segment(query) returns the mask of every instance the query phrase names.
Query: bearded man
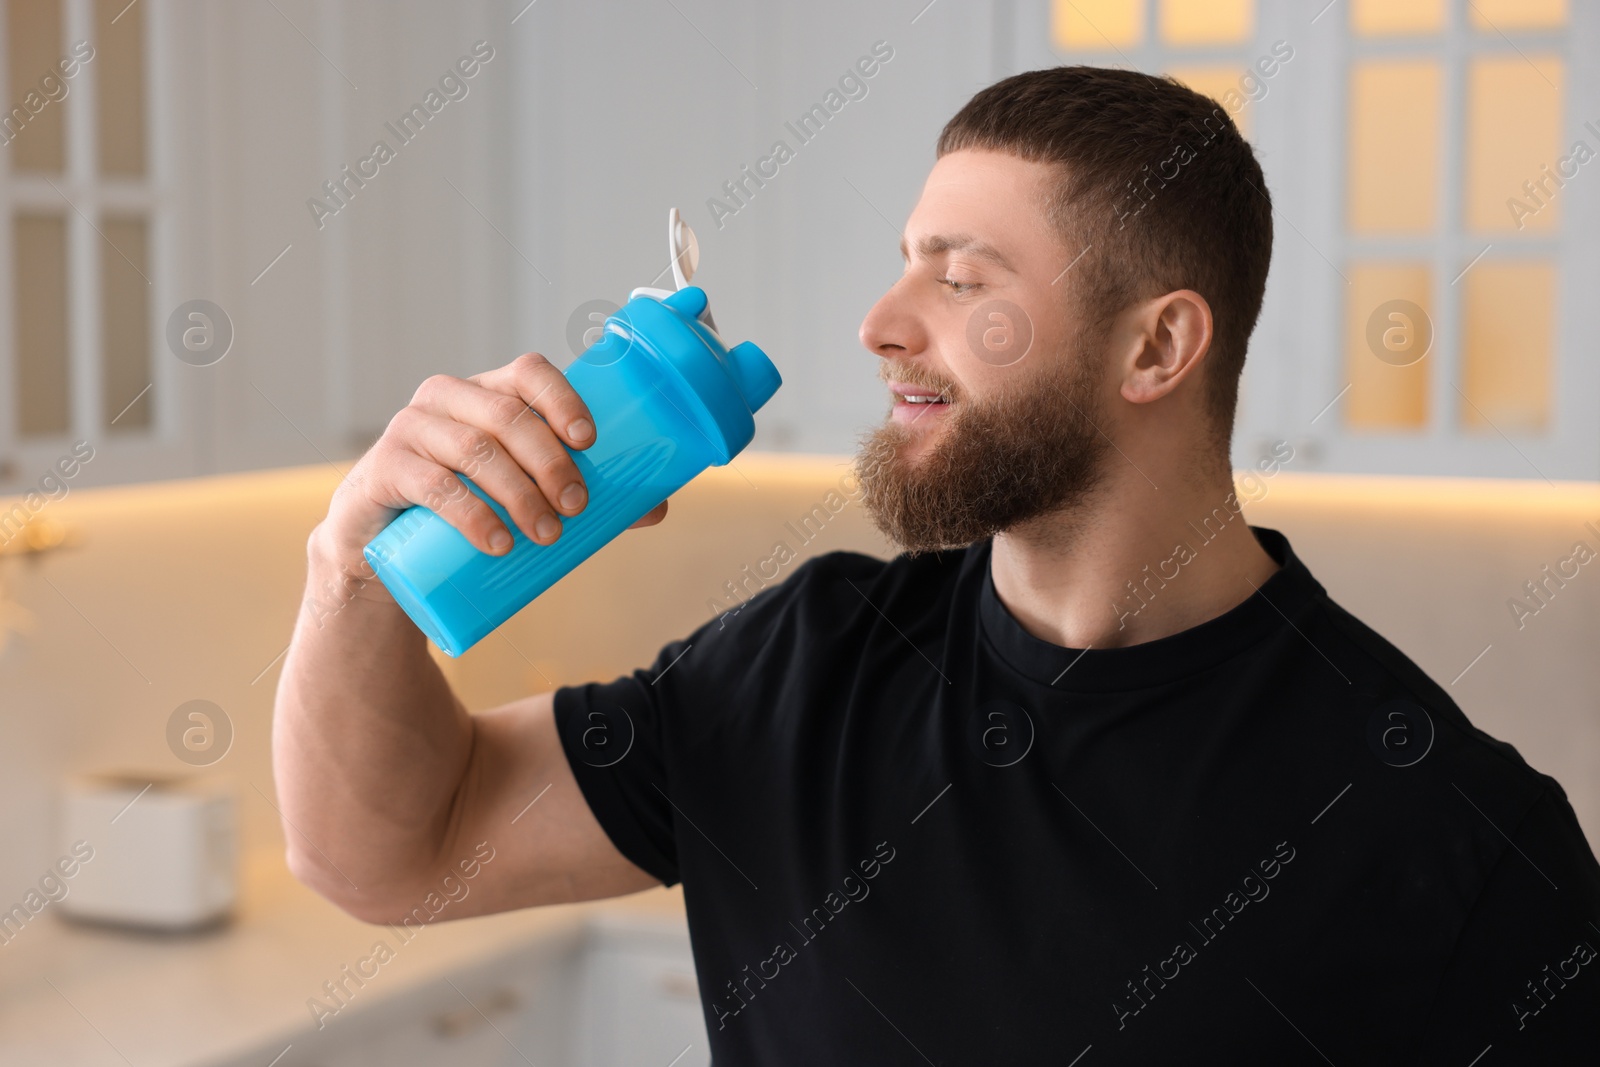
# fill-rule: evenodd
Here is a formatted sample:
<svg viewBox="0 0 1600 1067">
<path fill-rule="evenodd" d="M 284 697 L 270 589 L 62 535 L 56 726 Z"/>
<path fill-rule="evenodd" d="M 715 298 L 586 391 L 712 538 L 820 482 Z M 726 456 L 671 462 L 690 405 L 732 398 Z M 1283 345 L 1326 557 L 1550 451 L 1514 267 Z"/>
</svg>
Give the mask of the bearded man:
<svg viewBox="0 0 1600 1067">
<path fill-rule="evenodd" d="M 611 896 L 681 881 L 711 1048 L 718 1064 L 1461 1064 L 1589 1062 L 1600 1041 L 1600 870 L 1559 784 L 1471 725 L 1441 686 L 1330 598 L 1280 532 L 1246 524 L 1228 464 L 1238 383 L 1269 271 L 1273 210 L 1253 151 L 1220 107 L 1173 81 L 1128 71 L 1066 67 L 1019 74 L 981 91 L 951 120 L 903 237 L 904 273 L 868 312 L 859 334 L 893 397 L 888 420 L 864 439 L 856 462 L 864 506 L 902 552 L 889 561 L 844 551 L 815 556 L 732 613 L 664 646 L 650 667 L 468 715 L 425 650 L 424 638 L 375 581 L 320 627 L 299 623 L 278 693 L 274 749 L 291 869 L 354 916 L 395 921 L 480 839 L 499 854 L 452 917 Z M 471 379 L 431 378 L 357 466 L 309 542 L 310 588 L 361 565 L 361 547 L 405 506 L 428 499 L 483 552 L 504 553 L 511 534 L 453 473 L 468 470 L 532 540 L 548 545 L 585 500 L 570 453 L 594 442 L 584 403 L 536 354 Z M 629 731 L 622 759 L 596 759 L 589 744 L 596 726 Z M 537 815 L 507 830 L 545 782 Z"/>
</svg>

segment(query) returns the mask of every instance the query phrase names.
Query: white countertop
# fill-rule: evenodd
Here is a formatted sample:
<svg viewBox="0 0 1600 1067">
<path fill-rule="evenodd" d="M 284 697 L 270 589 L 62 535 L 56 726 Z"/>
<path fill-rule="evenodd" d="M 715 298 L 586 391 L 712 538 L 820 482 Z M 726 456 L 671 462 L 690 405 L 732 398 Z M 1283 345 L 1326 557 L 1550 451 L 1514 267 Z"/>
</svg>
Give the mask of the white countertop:
<svg viewBox="0 0 1600 1067">
<path fill-rule="evenodd" d="M 81 1067 L 209 1064 L 281 1039 L 286 1043 L 313 1023 L 306 1002 L 345 966 L 368 954 L 388 929 L 356 921 L 292 879 L 276 852 L 251 857 L 242 871 L 239 905 L 230 924 L 207 933 L 176 935 L 137 933 L 75 924 L 45 910 L 0 951 L 0 1067 Z M 617 912 L 682 921 L 681 888 L 659 888 L 623 898 L 542 908 L 433 924 L 418 933 L 361 993 L 363 1010 L 476 962 L 543 939 L 575 935 L 590 917 Z"/>
</svg>

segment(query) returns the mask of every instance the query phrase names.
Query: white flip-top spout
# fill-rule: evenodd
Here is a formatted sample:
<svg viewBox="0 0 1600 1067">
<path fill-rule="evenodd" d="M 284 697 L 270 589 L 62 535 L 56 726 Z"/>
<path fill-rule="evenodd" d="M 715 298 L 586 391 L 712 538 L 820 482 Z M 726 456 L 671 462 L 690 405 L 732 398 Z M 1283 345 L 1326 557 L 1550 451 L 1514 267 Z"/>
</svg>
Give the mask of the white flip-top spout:
<svg viewBox="0 0 1600 1067">
<path fill-rule="evenodd" d="M 675 285 L 674 291 L 653 287 L 640 287 L 631 291 L 630 300 L 642 295 L 662 299 L 690 284 L 699 264 L 699 248 L 697 238 L 689 224 L 682 218 L 678 208 L 674 207 L 669 210 L 669 253 Z M 697 318 L 713 332 L 717 330 L 708 305 Z"/>
</svg>

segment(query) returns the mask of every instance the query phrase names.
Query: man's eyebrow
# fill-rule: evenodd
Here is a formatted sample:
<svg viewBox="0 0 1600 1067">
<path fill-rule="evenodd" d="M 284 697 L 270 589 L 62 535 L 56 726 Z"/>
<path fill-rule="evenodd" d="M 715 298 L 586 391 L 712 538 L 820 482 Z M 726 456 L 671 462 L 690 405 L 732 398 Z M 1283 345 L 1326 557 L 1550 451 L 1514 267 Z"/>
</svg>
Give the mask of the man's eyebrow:
<svg viewBox="0 0 1600 1067">
<path fill-rule="evenodd" d="M 956 234 L 952 235 L 932 235 L 918 239 L 916 246 L 920 257 L 928 258 L 950 251 L 961 252 L 990 261 L 1005 270 L 1015 272 L 1008 259 L 995 247 L 968 235 Z M 903 236 L 899 245 L 903 259 L 910 259 L 906 241 Z"/>
</svg>

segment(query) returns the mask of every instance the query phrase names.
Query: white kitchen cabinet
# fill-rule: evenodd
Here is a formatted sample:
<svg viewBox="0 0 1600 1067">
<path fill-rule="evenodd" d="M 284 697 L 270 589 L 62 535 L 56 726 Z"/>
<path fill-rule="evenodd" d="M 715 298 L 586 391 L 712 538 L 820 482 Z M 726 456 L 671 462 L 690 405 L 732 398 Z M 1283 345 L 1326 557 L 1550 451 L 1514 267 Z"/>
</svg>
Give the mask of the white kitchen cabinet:
<svg viewBox="0 0 1600 1067">
<path fill-rule="evenodd" d="M 320 1031 L 311 1027 L 215 1067 L 433 1067 L 637 1067 L 702 1067 L 710 1061 L 688 936 L 682 921 L 600 915 L 581 926 L 557 932 L 412 989 L 396 992 L 394 984 L 372 983 L 349 1007 Z"/>
</svg>

